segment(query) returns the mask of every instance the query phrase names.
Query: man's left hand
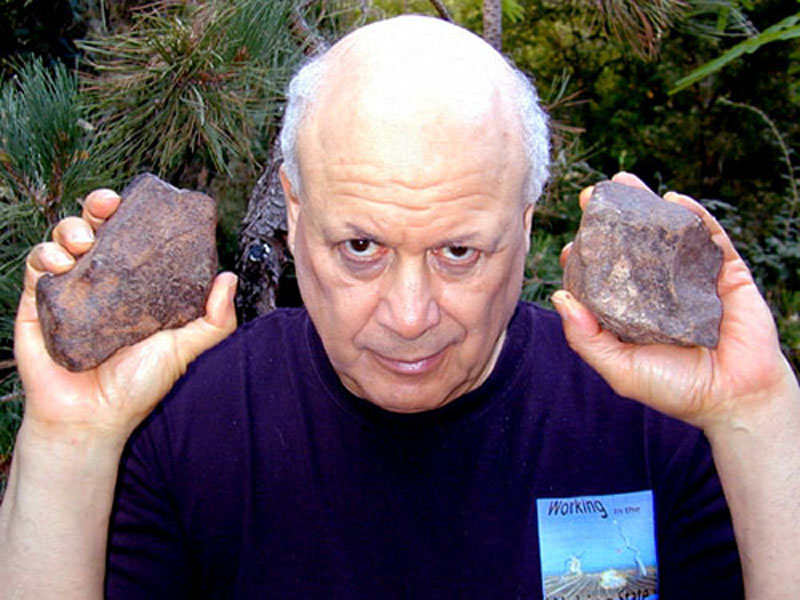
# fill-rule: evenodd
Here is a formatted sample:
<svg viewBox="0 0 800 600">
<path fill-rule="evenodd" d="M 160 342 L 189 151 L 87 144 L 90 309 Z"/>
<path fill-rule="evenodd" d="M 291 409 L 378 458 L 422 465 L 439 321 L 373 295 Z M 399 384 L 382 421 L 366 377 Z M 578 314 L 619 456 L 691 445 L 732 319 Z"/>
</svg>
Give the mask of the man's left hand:
<svg viewBox="0 0 800 600">
<path fill-rule="evenodd" d="M 569 344 L 620 394 L 640 401 L 655 409 L 698 426 L 709 433 L 742 423 L 769 406 L 772 399 L 784 397 L 797 387 L 797 381 L 786 358 L 782 355 L 774 320 L 749 271 L 721 226 L 699 203 L 684 195 L 668 192 L 664 200 L 683 205 L 702 218 L 714 241 L 723 251 L 723 263 L 718 280 L 718 293 L 724 306 L 717 349 L 663 345 L 638 345 L 621 342 L 615 335 L 602 329 L 593 315 L 568 292 L 562 290 L 553 295 L 553 302 L 564 320 L 564 328 Z M 612 179 L 619 183 L 647 189 L 644 183 L 634 175 L 620 172 Z M 591 195 L 591 188 L 585 188 L 579 197 L 584 208 Z"/>
</svg>

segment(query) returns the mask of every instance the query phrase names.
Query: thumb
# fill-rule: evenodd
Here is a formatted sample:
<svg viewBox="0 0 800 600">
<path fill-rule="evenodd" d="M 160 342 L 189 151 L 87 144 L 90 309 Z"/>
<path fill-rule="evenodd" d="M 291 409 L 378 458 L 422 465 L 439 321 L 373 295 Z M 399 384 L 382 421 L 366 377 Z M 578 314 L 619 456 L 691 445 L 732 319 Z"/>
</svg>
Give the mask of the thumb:
<svg viewBox="0 0 800 600">
<path fill-rule="evenodd" d="M 551 300 L 562 319 L 563 327 L 568 344 L 587 363 L 594 368 L 620 395 L 628 396 L 632 390 L 627 389 L 631 383 L 629 378 L 619 375 L 626 373 L 626 367 L 630 361 L 630 351 L 627 344 L 622 343 L 614 334 L 602 328 L 593 314 L 571 294 L 564 290 L 558 290 L 553 296 Z"/>
<path fill-rule="evenodd" d="M 565 334 L 570 344 L 577 352 L 579 347 L 589 349 L 597 342 L 597 336 L 601 336 L 605 333 L 592 313 L 569 292 L 565 290 L 559 290 L 552 296 L 552 302 L 562 319 Z"/>
<path fill-rule="evenodd" d="M 233 273 L 223 272 L 216 277 L 206 303 L 206 311 L 204 316 L 193 321 L 173 332 L 175 336 L 175 346 L 179 354 L 180 366 L 181 371 L 185 370 L 189 363 L 200 354 L 223 340 L 236 329 L 237 323 L 234 301 L 237 285 L 237 278 Z"/>
</svg>

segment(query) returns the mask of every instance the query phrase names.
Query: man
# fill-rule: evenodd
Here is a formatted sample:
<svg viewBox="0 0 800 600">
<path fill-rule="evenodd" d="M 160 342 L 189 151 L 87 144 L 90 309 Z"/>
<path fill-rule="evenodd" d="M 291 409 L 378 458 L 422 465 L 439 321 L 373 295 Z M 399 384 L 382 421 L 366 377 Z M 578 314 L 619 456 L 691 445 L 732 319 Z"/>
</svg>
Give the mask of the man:
<svg viewBox="0 0 800 600">
<path fill-rule="evenodd" d="M 500 57 L 473 35 L 434 19 L 407 17 L 372 24 L 344 38 L 293 82 L 283 139 L 290 244 L 306 309 L 279 311 L 242 327 L 187 368 L 190 361 L 234 331 L 233 278 L 225 273 L 216 279 L 203 319 L 122 350 L 94 371 L 72 375 L 53 365 L 44 349 L 35 310 L 35 281 L 44 271 L 63 272 L 92 244 L 92 231 L 113 213 L 120 199 L 110 191 L 96 191 L 86 200 L 83 219 L 66 219 L 54 231 L 54 242 L 32 250 L 17 322 L 16 351 L 28 401 L 0 523 L 2 593 L 11 597 L 98 598 L 117 597 L 470 598 L 652 597 L 658 584 L 661 597 L 737 597 L 741 586 L 735 546 L 705 434 L 731 509 L 748 598 L 794 598 L 800 588 L 798 510 L 800 487 L 800 388 L 780 349 L 769 311 L 727 237 L 709 214 L 685 196 L 667 195 L 701 215 L 726 256 L 718 287 L 725 307 L 718 350 L 626 345 L 600 329 L 592 315 L 563 290 L 553 297 L 561 318 L 518 300 L 535 200 L 546 176 L 544 121 L 533 94 Z M 642 186 L 635 177 L 621 173 L 618 182 Z M 185 370 L 166 400 L 155 407 Z"/>
</svg>

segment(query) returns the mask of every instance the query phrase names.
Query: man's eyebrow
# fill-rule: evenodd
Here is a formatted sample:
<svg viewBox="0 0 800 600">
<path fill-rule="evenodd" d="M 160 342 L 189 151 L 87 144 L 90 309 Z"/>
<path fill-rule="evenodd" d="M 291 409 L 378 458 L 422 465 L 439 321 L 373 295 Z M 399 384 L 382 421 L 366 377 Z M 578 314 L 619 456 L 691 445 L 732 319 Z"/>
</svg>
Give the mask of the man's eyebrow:
<svg viewBox="0 0 800 600">
<path fill-rule="evenodd" d="M 441 247 L 449 247 L 462 246 L 469 247 L 476 244 L 481 245 L 485 245 L 489 252 L 494 252 L 500 245 L 502 236 L 490 236 L 486 234 L 478 232 L 472 232 L 456 236 L 445 238 L 443 242 L 437 245 Z"/>
<path fill-rule="evenodd" d="M 493 252 L 501 245 L 502 235 L 489 236 L 484 232 L 469 232 L 453 236 L 445 236 L 435 243 L 436 247 L 446 247 L 463 246 L 470 247 L 477 244 L 486 248 L 489 252 Z M 373 231 L 367 231 L 349 220 L 339 225 L 323 227 L 323 234 L 327 240 L 338 240 L 344 238 L 369 240 L 381 244 L 385 243 L 383 236 Z"/>
<path fill-rule="evenodd" d="M 464 234 L 455 236 L 446 237 L 442 245 L 451 246 L 467 246 L 481 239 L 481 234 L 474 232 Z"/>
<path fill-rule="evenodd" d="M 374 233 L 366 231 L 357 225 L 348 221 L 340 225 L 332 226 L 327 225 L 323 227 L 323 234 L 328 239 L 338 239 L 344 237 L 351 239 L 364 239 L 381 243 L 382 238 Z"/>
</svg>

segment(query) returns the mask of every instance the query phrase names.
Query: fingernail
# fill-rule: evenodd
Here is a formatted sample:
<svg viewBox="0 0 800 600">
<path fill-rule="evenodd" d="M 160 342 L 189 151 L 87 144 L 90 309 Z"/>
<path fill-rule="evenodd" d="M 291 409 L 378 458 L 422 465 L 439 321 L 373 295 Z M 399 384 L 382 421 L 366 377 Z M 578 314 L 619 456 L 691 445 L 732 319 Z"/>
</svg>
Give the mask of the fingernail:
<svg viewBox="0 0 800 600">
<path fill-rule="evenodd" d="M 569 320 L 571 309 L 570 300 L 571 302 L 571 296 L 569 292 L 561 291 L 552 296 L 551 301 L 559 314 L 564 321 Z"/>
<path fill-rule="evenodd" d="M 92 231 L 88 229 L 80 229 L 73 233 L 72 238 L 72 242 L 81 244 L 85 243 L 92 243 L 95 241 L 95 237 Z"/>
<path fill-rule="evenodd" d="M 228 290 L 229 302 L 233 302 L 235 298 L 237 287 L 238 282 L 238 278 L 235 274 L 231 274 L 234 275 L 230 279 L 229 288 Z"/>
<path fill-rule="evenodd" d="M 61 252 L 57 252 L 52 255 L 51 259 L 54 264 L 58 267 L 68 267 L 73 265 L 75 261 L 72 257 L 68 255 Z"/>
</svg>

